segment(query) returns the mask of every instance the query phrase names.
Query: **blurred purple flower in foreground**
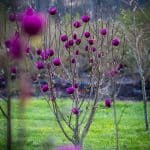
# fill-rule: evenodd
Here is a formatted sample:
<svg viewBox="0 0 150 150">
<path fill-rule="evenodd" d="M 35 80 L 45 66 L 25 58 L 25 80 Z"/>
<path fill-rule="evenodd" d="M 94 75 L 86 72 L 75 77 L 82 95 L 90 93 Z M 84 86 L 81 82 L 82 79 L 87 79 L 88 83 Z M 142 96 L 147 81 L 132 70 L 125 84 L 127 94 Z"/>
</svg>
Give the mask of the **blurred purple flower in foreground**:
<svg viewBox="0 0 150 150">
<path fill-rule="evenodd" d="M 35 12 L 34 9 L 30 8 L 28 8 L 23 15 L 21 22 L 22 26 L 22 28 L 24 31 L 26 33 L 31 36 L 33 36 L 38 34 L 43 30 L 45 23 L 46 25 L 46 20 L 44 16 L 45 15 L 43 15 L 40 13 Z"/>
<path fill-rule="evenodd" d="M 69 145 L 64 145 L 66 146 L 61 146 L 56 149 L 57 150 L 81 150 L 83 149 L 79 146 Z"/>
<path fill-rule="evenodd" d="M 19 33 L 16 33 L 15 36 L 14 36 L 9 40 L 6 41 L 5 44 L 8 49 L 9 47 L 9 52 L 10 56 L 14 59 L 19 59 L 23 58 L 23 55 L 25 52 L 26 47 L 25 49 L 25 43 L 21 37 L 20 37 Z"/>
<path fill-rule="evenodd" d="M 30 98 L 32 95 L 33 97 L 34 91 L 35 93 L 33 86 L 32 88 L 31 80 L 28 74 L 24 73 L 22 75 L 21 73 L 20 82 L 20 96 L 21 100 L 25 101 L 26 100 Z"/>
</svg>

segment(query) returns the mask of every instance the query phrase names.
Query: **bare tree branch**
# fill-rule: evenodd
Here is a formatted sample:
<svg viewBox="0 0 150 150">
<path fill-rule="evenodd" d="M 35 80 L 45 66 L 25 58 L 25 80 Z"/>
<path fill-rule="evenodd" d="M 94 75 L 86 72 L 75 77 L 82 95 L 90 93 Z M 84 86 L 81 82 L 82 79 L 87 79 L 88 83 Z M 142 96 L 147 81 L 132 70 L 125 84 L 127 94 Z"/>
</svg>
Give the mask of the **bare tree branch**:
<svg viewBox="0 0 150 150">
<path fill-rule="evenodd" d="M 8 118 L 7 114 L 5 112 L 1 106 L 0 105 L 0 109 L 2 113 L 4 116 L 4 117 Z"/>
</svg>

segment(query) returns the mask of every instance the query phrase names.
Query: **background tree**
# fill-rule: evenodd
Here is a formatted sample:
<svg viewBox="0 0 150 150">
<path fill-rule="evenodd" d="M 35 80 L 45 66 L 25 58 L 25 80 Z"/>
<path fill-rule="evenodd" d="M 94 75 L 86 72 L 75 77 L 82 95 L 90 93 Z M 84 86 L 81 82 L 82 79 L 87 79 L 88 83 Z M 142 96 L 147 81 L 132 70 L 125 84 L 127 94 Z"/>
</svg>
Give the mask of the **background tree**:
<svg viewBox="0 0 150 150">
<path fill-rule="evenodd" d="M 150 69 L 149 71 L 150 65 L 149 61 L 150 57 L 149 40 L 150 36 L 149 30 L 149 20 L 150 12 L 148 8 L 142 9 L 135 0 L 134 2 L 133 0 L 132 7 L 134 9 L 126 11 L 123 10 L 122 13 L 122 20 L 125 25 L 125 28 L 124 28 L 127 38 L 129 46 L 132 50 L 132 53 L 136 61 L 138 68 L 137 70 L 140 76 L 141 80 L 141 84 L 143 97 L 144 107 L 144 113 L 146 130 L 150 129 L 149 128 L 148 116 L 147 107 L 147 102 L 146 83 L 146 79 L 149 83 L 148 79 L 150 74 Z"/>
</svg>

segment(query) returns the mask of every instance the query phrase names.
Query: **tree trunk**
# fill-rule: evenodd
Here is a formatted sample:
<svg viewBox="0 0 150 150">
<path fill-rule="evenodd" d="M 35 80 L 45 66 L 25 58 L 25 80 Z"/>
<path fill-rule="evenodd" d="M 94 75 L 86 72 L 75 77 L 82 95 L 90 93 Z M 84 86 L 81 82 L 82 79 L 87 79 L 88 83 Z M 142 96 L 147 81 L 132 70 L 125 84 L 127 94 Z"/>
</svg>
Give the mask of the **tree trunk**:
<svg viewBox="0 0 150 150">
<path fill-rule="evenodd" d="M 149 128 L 148 114 L 147 107 L 147 98 L 146 91 L 145 78 L 143 74 L 143 71 L 141 67 L 140 70 L 140 75 L 141 79 L 142 91 L 144 106 L 144 111 L 145 123 L 145 127 L 147 131 Z"/>
<path fill-rule="evenodd" d="M 114 98 L 113 99 L 113 108 L 114 118 L 115 132 L 116 148 L 116 150 L 119 150 L 119 133 L 118 128 L 117 117 L 116 106 Z"/>
<path fill-rule="evenodd" d="M 111 98 L 112 96 L 113 108 L 113 112 L 114 120 L 115 134 L 115 145 L 116 143 L 115 149 L 118 150 L 119 150 L 119 134 L 118 123 L 117 118 L 116 103 L 115 101 L 116 97 L 116 92 L 115 94 L 116 90 L 116 86 L 115 81 L 112 77 L 111 81 L 112 85 L 112 94 Z"/>
<path fill-rule="evenodd" d="M 74 130 L 74 143 L 77 147 L 80 143 L 79 140 L 79 125 L 78 127 L 79 123 L 78 125 L 79 116 L 77 114 L 76 117 L 76 126 Z"/>
<path fill-rule="evenodd" d="M 7 105 L 7 117 L 8 115 L 7 122 L 7 150 L 11 150 L 12 148 L 12 139 L 11 126 L 11 99 L 9 95 Z"/>
</svg>

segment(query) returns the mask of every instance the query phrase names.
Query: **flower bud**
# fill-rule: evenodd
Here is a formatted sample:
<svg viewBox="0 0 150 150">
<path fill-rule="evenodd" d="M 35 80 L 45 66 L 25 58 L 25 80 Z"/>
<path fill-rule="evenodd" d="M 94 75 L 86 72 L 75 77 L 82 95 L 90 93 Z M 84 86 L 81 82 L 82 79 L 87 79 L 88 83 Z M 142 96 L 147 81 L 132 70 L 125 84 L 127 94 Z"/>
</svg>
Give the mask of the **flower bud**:
<svg viewBox="0 0 150 150">
<path fill-rule="evenodd" d="M 120 39 L 118 38 L 114 38 L 112 41 L 112 45 L 114 46 L 118 46 L 120 43 Z"/>
<path fill-rule="evenodd" d="M 90 16 L 86 15 L 82 16 L 82 20 L 85 24 L 86 23 L 90 21 Z"/>
<path fill-rule="evenodd" d="M 110 108 L 112 104 L 112 99 L 110 98 L 106 98 L 105 101 L 105 106 Z"/>
<path fill-rule="evenodd" d="M 55 66 L 60 66 L 61 65 L 61 61 L 60 58 L 54 58 L 53 63 Z"/>
<path fill-rule="evenodd" d="M 75 92 L 75 88 L 73 87 L 68 87 L 66 90 L 67 93 L 69 94 L 73 94 Z"/>
<path fill-rule="evenodd" d="M 56 7 L 54 6 L 53 6 L 49 8 L 48 11 L 50 15 L 54 15 L 58 13 L 58 11 Z"/>
</svg>

